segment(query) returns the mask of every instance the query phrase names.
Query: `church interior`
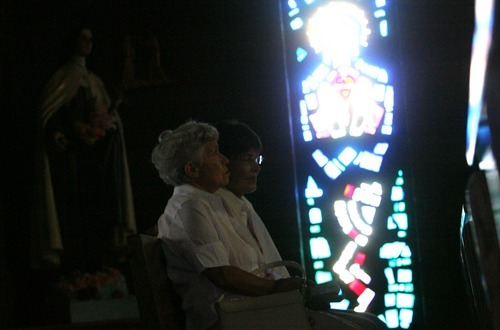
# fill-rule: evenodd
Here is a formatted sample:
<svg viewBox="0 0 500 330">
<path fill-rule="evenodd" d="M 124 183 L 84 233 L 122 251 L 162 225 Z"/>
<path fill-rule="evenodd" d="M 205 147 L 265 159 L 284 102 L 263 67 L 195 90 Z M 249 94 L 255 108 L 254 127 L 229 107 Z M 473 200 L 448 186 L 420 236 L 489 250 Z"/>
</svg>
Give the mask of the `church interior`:
<svg viewBox="0 0 500 330">
<path fill-rule="evenodd" d="M 177 127 L 189 119 L 211 123 L 226 119 L 238 119 L 253 128 L 262 138 L 264 158 L 258 190 L 248 197 L 264 221 L 284 260 L 301 261 L 301 233 L 297 225 L 297 196 L 290 125 L 287 69 L 283 54 L 284 27 L 281 14 L 286 1 L 252 0 L 218 0 L 68 1 L 6 0 L 0 2 L 0 99 L 2 103 L 2 157 L 0 215 L 2 219 L 0 227 L 0 328 L 85 328 L 85 323 L 71 324 L 68 307 L 50 308 L 49 284 L 55 272 L 35 269 L 31 265 L 31 239 L 36 123 L 44 85 L 59 65 L 61 41 L 66 31 L 77 21 L 84 20 L 92 27 L 94 48 L 88 63 L 107 85 L 110 93 L 123 96 L 119 111 L 123 127 L 134 204 L 137 233 L 146 233 L 154 227 L 173 190 L 160 180 L 151 160 L 151 152 L 161 131 Z M 391 49 L 397 73 L 397 104 L 403 113 L 401 153 L 408 157 L 407 186 L 412 193 L 409 210 L 413 218 L 415 307 L 412 329 L 470 329 L 475 324 L 460 255 L 460 228 L 467 181 L 473 169 L 466 162 L 465 153 L 471 49 L 474 27 L 474 0 L 443 0 L 437 1 L 387 0 L 387 6 L 393 18 L 390 26 L 398 32 Z M 130 319 L 104 323 L 108 328 L 141 328 L 138 316 Z M 139 57 L 142 50 L 147 59 L 140 63 L 127 63 L 127 49 L 130 39 Z M 121 272 L 128 279 L 130 270 L 125 267 Z M 129 284 L 129 292 L 134 293 L 134 286 Z"/>
</svg>

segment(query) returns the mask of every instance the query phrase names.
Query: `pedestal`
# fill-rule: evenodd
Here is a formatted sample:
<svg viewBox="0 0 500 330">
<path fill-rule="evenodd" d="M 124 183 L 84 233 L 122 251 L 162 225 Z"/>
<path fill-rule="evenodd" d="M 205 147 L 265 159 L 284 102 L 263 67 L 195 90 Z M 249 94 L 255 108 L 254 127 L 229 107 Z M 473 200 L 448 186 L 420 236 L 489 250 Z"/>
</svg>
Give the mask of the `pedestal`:
<svg viewBox="0 0 500 330">
<path fill-rule="evenodd" d="M 79 323 L 114 320 L 139 318 L 139 312 L 137 302 L 135 296 L 130 296 L 122 298 L 99 300 L 77 301 L 70 301 L 70 309 L 71 323 Z"/>
</svg>

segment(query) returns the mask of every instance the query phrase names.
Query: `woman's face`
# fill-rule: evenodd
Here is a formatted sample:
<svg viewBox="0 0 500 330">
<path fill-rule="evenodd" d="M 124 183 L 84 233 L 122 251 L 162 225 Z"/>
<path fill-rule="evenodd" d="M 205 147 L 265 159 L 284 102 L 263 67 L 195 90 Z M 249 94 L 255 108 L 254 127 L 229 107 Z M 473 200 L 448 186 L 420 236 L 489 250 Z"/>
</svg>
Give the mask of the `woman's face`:
<svg viewBox="0 0 500 330">
<path fill-rule="evenodd" d="M 88 29 L 83 29 L 80 33 L 76 41 L 75 48 L 75 55 L 80 56 L 87 57 L 92 51 L 93 42 L 92 41 L 92 34 L 90 30 Z"/>
<path fill-rule="evenodd" d="M 247 152 L 230 158 L 229 164 L 230 178 L 228 185 L 225 187 L 239 197 L 240 197 L 248 193 L 254 192 L 257 188 L 257 178 L 261 169 L 257 160 L 261 152 L 255 149 L 251 149 Z"/>
<path fill-rule="evenodd" d="M 219 153 L 217 140 L 206 142 L 202 148 L 201 155 L 201 164 L 198 168 L 197 175 L 192 178 L 192 185 L 202 190 L 213 193 L 220 188 L 226 186 L 229 181 L 229 171 L 227 167 L 228 161 L 226 157 Z"/>
</svg>

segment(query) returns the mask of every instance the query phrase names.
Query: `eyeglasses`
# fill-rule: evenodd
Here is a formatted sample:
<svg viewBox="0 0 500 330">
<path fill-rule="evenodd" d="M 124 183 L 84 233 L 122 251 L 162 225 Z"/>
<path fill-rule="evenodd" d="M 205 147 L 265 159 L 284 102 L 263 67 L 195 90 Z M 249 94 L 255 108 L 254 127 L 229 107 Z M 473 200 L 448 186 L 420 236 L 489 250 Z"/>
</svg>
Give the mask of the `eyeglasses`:
<svg viewBox="0 0 500 330">
<path fill-rule="evenodd" d="M 239 157 L 235 157 L 234 159 L 251 164 L 255 163 L 259 165 L 261 165 L 264 159 L 265 158 L 261 155 L 259 155 L 256 157 L 249 155 L 247 156 Z"/>
</svg>

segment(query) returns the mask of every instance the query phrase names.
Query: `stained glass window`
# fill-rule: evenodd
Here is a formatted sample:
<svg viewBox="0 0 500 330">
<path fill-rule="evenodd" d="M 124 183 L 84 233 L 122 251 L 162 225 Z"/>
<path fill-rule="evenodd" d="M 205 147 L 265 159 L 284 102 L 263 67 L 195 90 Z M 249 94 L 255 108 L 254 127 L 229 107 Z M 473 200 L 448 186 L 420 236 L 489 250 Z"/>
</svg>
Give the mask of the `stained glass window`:
<svg viewBox="0 0 500 330">
<path fill-rule="evenodd" d="M 332 309 L 353 309 L 360 312 L 368 311 L 374 313 L 391 328 L 409 328 L 412 322 L 417 296 L 414 284 L 415 239 L 414 220 L 410 212 L 412 197 L 407 181 L 410 172 L 407 166 L 402 108 L 397 101 L 401 92 L 397 77 L 397 50 L 391 17 L 393 10 L 389 1 L 381 0 L 361 1 L 335 1 L 289 0 L 281 3 L 292 134 L 295 158 L 300 231 L 302 236 L 303 258 L 310 277 L 320 283 L 336 279 L 342 283 L 342 297 L 330 305 Z"/>
</svg>

